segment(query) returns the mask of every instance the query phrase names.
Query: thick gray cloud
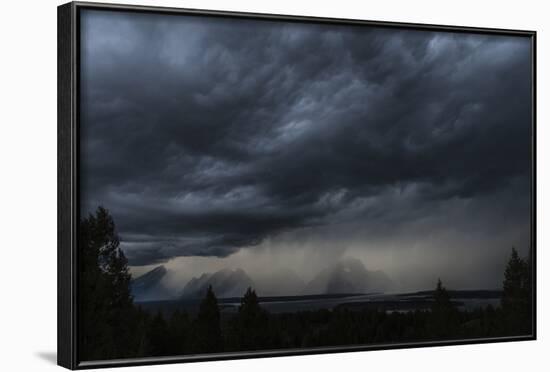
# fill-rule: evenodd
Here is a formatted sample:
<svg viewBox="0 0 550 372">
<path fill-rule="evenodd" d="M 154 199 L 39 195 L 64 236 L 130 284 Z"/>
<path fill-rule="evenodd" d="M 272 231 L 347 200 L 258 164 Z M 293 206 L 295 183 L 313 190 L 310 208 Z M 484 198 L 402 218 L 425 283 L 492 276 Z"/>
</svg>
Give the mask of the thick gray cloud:
<svg viewBox="0 0 550 372">
<path fill-rule="evenodd" d="M 302 228 L 360 222 L 388 228 L 428 215 L 451 200 L 463 199 L 475 204 L 498 194 L 498 204 L 507 205 L 514 221 L 528 230 L 531 122 L 530 39 L 520 37 L 262 21 L 97 11 L 87 10 L 82 13 L 81 98 L 81 199 L 84 212 L 101 205 L 111 210 L 132 265 L 157 263 L 179 255 L 226 256 L 241 248 L 255 246 L 268 237 Z M 387 199 L 390 190 L 402 190 L 402 197 Z"/>
</svg>

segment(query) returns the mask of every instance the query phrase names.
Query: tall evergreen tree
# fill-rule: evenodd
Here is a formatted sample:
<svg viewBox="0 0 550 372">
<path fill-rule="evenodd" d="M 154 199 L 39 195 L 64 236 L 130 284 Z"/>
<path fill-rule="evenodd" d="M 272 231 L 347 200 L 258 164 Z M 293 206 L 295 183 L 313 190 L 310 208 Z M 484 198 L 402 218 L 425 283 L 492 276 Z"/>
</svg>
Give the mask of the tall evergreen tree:
<svg viewBox="0 0 550 372">
<path fill-rule="evenodd" d="M 434 294 L 434 300 L 433 311 L 437 311 L 446 310 L 452 308 L 452 303 L 449 295 L 446 289 L 442 284 L 441 279 L 438 279 L 437 285 Z"/>
<path fill-rule="evenodd" d="M 530 266 L 528 262 L 521 258 L 515 248 L 513 248 L 505 271 L 503 285 L 503 295 L 501 301 L 502 308 L 505 314 L 507 326 L 513 329 L 520 329 L 525 333 L 530 333 L 532 325 L 531 322 L 531 275 Z"/>
<path fill-rule="evenodd" d="M 265 348 L 269 347 L 270 342 L 269 321 L 267 312 L 260 307 L 258 297 L 255 291 L 249 287 L 241 300 L 236 321 L 236 333 L 240 350 L 248 350 Z"/>
<path fill-rule="evenodd" d="M 438 279 L 437 285 L 433 296 L 434 300 L 429 317 L 429 320 L 427 326 L 429 336 L 435 338 L 446 338 L 456 332 L 456 328 L 459 321 L 457 317 L 457 312 L 452 303 L 448 292 L 442 283 L 441 279 Z"/>
<path fill-rule="evenodd" d="M 130 283 L 131 277 L 128 270 L 127 261 L 120 247 L 113 219 L 105 208 L 99 207 L 96 212 L 81 221 L 79 233 L 79 301 L 80 351 L 82 360 L 93 360 L 131 356 L 135 353 L 139 342 L 134 336 L 135 324 L 137 317 L 130 291 Z"/>
<path fill-rule="evenodd" d="M 524 302 L 529 296 L 529 277 L 528 272 L 529 272 L 527 264 L 519 255 L 515 248 L 513 248 L 504 275 L 503 290 L 502 305 L 504 309 L 516 307 L 519 303 Z"/>
<path fill-rule="evenodd" d="M 207 289 L 205 297 L 201 302 L 198 314 L 193 327 L 193 348 L 196 353 L 210 353 L 223 351 L 223 342 L 221 330 L 219 306 L 211 284 Z"/>
</svg>

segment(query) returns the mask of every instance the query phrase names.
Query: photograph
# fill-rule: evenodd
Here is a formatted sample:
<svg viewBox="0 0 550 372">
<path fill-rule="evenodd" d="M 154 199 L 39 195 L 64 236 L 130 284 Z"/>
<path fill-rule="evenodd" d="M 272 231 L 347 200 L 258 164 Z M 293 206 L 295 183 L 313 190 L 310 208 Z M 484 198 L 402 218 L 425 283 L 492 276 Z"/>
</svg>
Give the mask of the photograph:
<svg viewBox="0 0 550 372">
<path fill-rule="evenodd" d="M 534 296 L 534 47 L 532 34 L 522 32 L 367 22 L 355 22 L 201 12 L 90 6 L 77 8 L 77 96 L 75 260 L 76 360 L 86 362 L 173 357 L 190 358 L 297 353 L 530 339 L 535 338 Z"/>
<path fill-rule="evenodd" d="M 536 0 L 386 1 L 250 0 L 30 0 L 6 2 L 0 13 L 1 77 L 0 142 L 2 251 L 0 324 L 1 372 L 107 371 L 190 372 L 538 372 L 550 359 L 549 282 L 550 206 L 550 104 L 550 25 L 546 3 Z"/>
</svg>

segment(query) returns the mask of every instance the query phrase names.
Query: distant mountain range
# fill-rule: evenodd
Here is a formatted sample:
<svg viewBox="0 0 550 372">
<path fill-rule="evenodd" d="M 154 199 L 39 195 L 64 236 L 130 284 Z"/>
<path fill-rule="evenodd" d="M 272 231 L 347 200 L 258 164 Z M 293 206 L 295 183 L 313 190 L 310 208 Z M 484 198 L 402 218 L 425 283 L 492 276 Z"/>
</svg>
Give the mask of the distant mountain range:
<svg viewBox="0 0 550 372">
<path fill-rule="evenodd" d="M 163 266 L 159 266 L 131 281 L 130 285 L 132 294 L 136 301 L 153 301 L 171 298 L 173 293 L 164 285 L 163 280 L 167 273 L 167 269 Z"/>
<path fill-rule="evenodd" d="M 315 276 L 303 289 L 302 294 L 322 294 L 355 293 L 384 292 L 391 290 L 394 284 L 390 278 L 382 271 L 368 271 L 360 260 L 353 258 L 345 258 L 328 267 Z"/>
<path fill-rule="evenodd" d="M 202 298 L 206 292 L 207 288 L 211 285 L 217 297 L 240 297 L 245 293 L 248 287 L 254 287 L 254 284 L 251 278 L 241 269 L 229 270 L 231 269 L 223 269 L 212 274 L 206 273 L 197 278 L 195 277 L 190 280 L 185 286 L 181 294 L 181 297 L 186 298 Z"/>
<path fill-rule="evenodd" d="M 322 270 L 307 284 L 293 270 L 287 269 L 276 271 L 261 278 L 254 280 L 242 269 L 225 269 L 210 273 L 204 273 L 198 277 L 194 277 L 179 290 L 175 287 L 170 290 L 163 284 L 167 271 L 164 266 L 159 266 L 136 279 L 131 282 L 132 293 L 136 301 L 140 302 L 176 298 L 183 298 L 190 299 L 203 297 L 209 285 L 211 285 L 218 298 L 240 297 L 245 293 L 248 287 L 254 288 L 260 296 L 287 296 L 298 295 L 385 292 L 392 290 L 395 286 L 391 279 L 382 271 L 368 271 L 360 260 L 353 258 L 345 258 Z"/>
</svg>

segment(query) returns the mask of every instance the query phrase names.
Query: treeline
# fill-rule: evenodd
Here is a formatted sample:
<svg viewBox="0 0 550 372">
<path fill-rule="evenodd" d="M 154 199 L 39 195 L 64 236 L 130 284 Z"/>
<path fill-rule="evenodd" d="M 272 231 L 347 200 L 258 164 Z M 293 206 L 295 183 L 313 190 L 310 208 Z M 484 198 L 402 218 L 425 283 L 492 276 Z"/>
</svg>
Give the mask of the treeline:
<svg viewBox="0 0 550 372">
<path fill-rule="evenodd" d="M 513 249 L 504 277 L 501 306 L 481 308 L 474 311 L 461 311 L 455 307 L 440 280 L 437 284 L 431 309 L 403 313 L 372 310 L 353 311 L 341 306 L 334 309 L 278 314 L 271 314 L 261 307 L 255 291 L 249 288 L 242 298 L 236 314 L 222 314 L 212 287 L 208 289 L 195 317 L 179 310 L 166 317 L 162 313 L 150 314 L 133 303 L 129 288 L 130 280 L 126 259 L 120 249 L 112 218 L 105 209 L 99 208 L 95 214 L 89 216 L 81 222 L 80 237 L 79 324 L 80 330 L 79 348 L 81 360 L 94 360 L 154 356 L 184 355 L 223 352 L 403 342 L 525 335 L 530 334 L 532 325 L 530 265 Z"/>
</svg>

